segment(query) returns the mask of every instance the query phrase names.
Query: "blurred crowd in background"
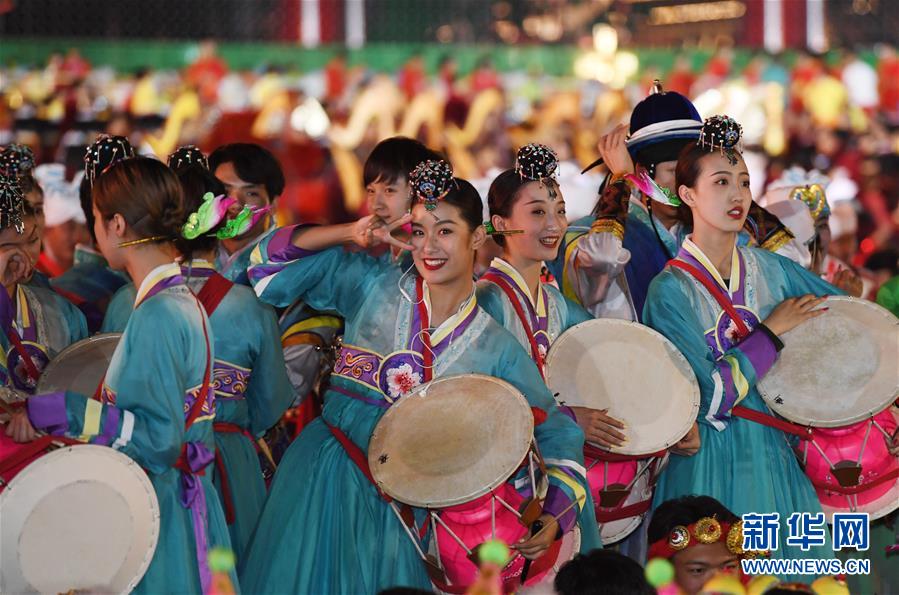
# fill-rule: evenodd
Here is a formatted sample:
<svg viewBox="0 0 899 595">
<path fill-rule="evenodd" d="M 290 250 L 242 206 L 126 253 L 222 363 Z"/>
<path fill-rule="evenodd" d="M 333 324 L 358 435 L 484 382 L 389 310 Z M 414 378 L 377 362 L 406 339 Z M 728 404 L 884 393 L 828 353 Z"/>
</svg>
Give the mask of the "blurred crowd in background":
<svg viewBox="0 0 899 595">
<path fill-rule="evenodd" d="M 214 41 L 201 43 L 194 59 L 179 70 L 144 68 L 128 73 L 90 62 L 76 49 L 55 53 L 41 66 L 7 64 L 0 72 L 0 144 L 15 142 L 31 146 L 39 163 L 65 163 L 65 183 L 47 192 L 51 204 L 57 191 L 77 194 L 76 185 L 67 186 L 81 167 L 85 146 L 102 133 L 128 136 L 142 152 L 163 157 L 180 145 L 195 144 L 207 151 L 227 142 L 248 141 L 266 145 L 279 157 L 289 183 L 279 202 L 280 221 L 341 222 L 358 216 L 365 207 L 361 165 L 371 148 L 381 139 L 397 134 L 415 137 L 450 157 L 458 175 L 471 179 L 485 196 L 488 183 L 500 170 L 510 167 L 516 149 L 529 141 L 552 145 L 562 160 L 562 186 L 571 220 L 591 212 L 603 171 L 580 175 L 581 168 L 597 158 L 596 143 L 600 136 L 628 118 L 633 105 L 648 94 L 654 80 L 693 99 L 703 117 L 725 112 L 742 123 L 755 198 L 763 195 L 767 184 L 792 165 L 818 170 L 830 179 L 826 195 L 832 207 L 833 256 L 856 267 L 875 287 L 899 271 L 899 56 L 892 45 L 879 45 L 862 51 L 834 50 L 817 56 L 803 51 L 780 54 L 725 48 L 711 54 L 684 52 L 666 69 L 613 47 L 606 50 L 594 32 L 595 49 L 574 61 L 571 75 L 553 76 L 537 67 L 498 71 L 487 52 L 463 70 L 450 52 L 437 59 L 413 54 L 392 73 L 370 68 L 357 56 L 338 50 L 322 69 L 302 71 L 284 64 L 236 71 L 219 55 Z M 615 64 L 609 76 L 603 76 L 605 62 Z"/>
</svg>

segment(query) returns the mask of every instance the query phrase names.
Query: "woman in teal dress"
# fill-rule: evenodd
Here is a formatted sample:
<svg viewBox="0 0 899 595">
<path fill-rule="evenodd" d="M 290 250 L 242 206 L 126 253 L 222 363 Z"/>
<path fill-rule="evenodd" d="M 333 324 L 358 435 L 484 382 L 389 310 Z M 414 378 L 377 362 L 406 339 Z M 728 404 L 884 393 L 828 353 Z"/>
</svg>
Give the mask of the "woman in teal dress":
<svg viewBox="0 0 899 595">
<path fill-rule="evenodd" d="M 188 285 L 198 296 L 205 296 L 202 289 L 208 285 L 210 290 L 219 283 L 224 294 L 214 309 L 205 303 L 214 339 L 215 362 L 213 376 L 216 404 L 215 420 L 213 425 L 216 453 L 213 481 L 222 501 L 230 531 L 232 546 L 239 566 L 263 507 L 266 491 L 255 441 L 278 421 L 293 399 L 293 392 L 287 376 L 275 312 L 271 307 L 260 302 L 251 288 L 228 281 L 216 272 L 212 263 L 217 239 L 230 233 L 224 221 L 227 203 L 221 183 L 199 164 L 180 167 L 178 176 L 185 194 L 185 211 L 191 213 L 182 232 L 190 238 L 182 269 Z"/>
<path fill-rule="evenodd" d="M 198 299 L 186 284 L 172 239 L 179 235 L 184 220 L 182 192 L 177 177 L 160 162 L 147 158 L 135 158 L 119 162 L 98 178 L 93 193 L 96 236 L 100 249 L 114 268 L 125 269 L 138 285 L 136 306 L 110 364 L 97 400 L 71 391 L 40 395 L 28 399 L 27 415 L 18 415 L 8 430 L 18 441 L 35 438 L 34 428 L 50 433 L 70 435 L 91 443 L 110 446 L 132 457 L 147 473 L 155 489 L 160 507 L 160 534 L 152 562 L 135 593 L 207 593 L 212 581 L 206 554 L 213 547 L 230 548 L 230 538 L 222 509 L 212 481 L 212 462 L 214 457 L 213 420 L 215 413 L 215 393 L 212 389 L 213 344 L 208 320 Z"/>
<path fill-rule="evenodd" d="M 672 456 L 656 487 L 655 505 L 679 496 L 695 494 L 712 496 L 736 513 L 780 513 L 782 537 L 787 534 L 785 520 L 794 512 L 820 513 L 821 508 L 811 483 L 803 473 L 784 432 L 740 416 L 744 410 L 770 413 L 755 385 L 773 365 L 782 346 L 778 336 L 822 312 L 814 309 L 826 295 L 839 292 L 795 263 L 763 249 L 737 246 L 737 237 L 750 206 L 749 173 L 738 150 L 739 124 L 728 118 L 716 117 L 705 122 L 699 143 L 688 145 L 680 155 L 676 172 L 678 195 L 692 210 L 694 226 L 675 259 L 652 281 L 642 320 L 669 338 L 691 363 L 701 388 L 701 405 L 698 417 L 701 446 L 695 456 Z M 785 558 L 830 558 L 830 548 L 805 552 L 787 544 L 783 538 L 774 556 Z"/>
<path fill-rule="evenodd" d="M 36 388 L 41 372 L 55 355 L 71 344 L 87 337 L 87 326 L 83 314 L 64 298 L 50 289 L 28 282 L 34 271 L 33 247 L 37 236 L 36 214 L 25 200 L 17 181 L 0 175 L 0 202 L 4 211 L 0 214 L 0 250 L 21 274 L 7 276 L 0 294 L 0 351 L 0 385 L 31 394 Z"/>
<path fill-rule="evenodd" d="M 467 181 L 452 178 L 447 166 L 428 162 L 414 177 L 413 187 L 428 199 L 413 206 L 411 249 L 418 274 L 404 274 L 398 267 L 364 254 L 333 248 L 317 253 L 319 228 L 284 228 L 258 248 L 249 274 L 261 299 L 277 306 L 302 298 L 313 308 L 337 311 L 346 321 L 345 340 L 327 391 L 322 415 L 306 427 L 282 459 L 241 575 L 249 592 L 374 593 L 391 586 L 431 587 L 425 568 L 400 521 L 349 455 L 337 435 L 348 438 L 348 447 L 365 451 L 379 418 L 392 403 L 415 386 L 440 376 L 475 373 L 502 377 L 522 391 L 531 405 L 546 413 L 546 419 L 534 429 L 539 448 L 549 465 L 547 494 L 542 519 L 549 528 L 542 534 L 514 546 L 525 556 L 538 557 L 559 533 L 573 528 L 576 514 L 566 508 L 584 502 L 583 434 L 573 422 L 558 410 L 532 362 L 517 342 L 477 305 L 472 278 L 475 251 L 487 239 L 481 221 L 481 200 Z M 345 241 L 363 242 L 372 232 L 366 221 L 343 226 Z M 425 512 L 417 509 L 415 516 L 420 527 Z M 560 529 L 551 515 L 560 515 Z"/>
</svg>

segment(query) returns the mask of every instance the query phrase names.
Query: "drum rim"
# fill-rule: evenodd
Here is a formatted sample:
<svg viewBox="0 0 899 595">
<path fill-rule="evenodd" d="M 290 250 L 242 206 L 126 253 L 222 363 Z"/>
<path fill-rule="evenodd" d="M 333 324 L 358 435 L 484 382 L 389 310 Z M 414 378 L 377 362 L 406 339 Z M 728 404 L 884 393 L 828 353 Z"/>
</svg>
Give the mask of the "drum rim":
<svg viewBox="0 0 899 595">
<path fill-rule="evenodd" d="M 58 365 L 57 361 L 65 357 L 72 353 L 81 349 L 86 345 L 97 343 L 104 343 L 115 339 L 117 345 L 124 333 L 115 332 L 113 333 L 100 333 L 73 343 L 62 350 L 54 357 L 50 361 L 42 372 L 37 384 L 36 395 L 45 392 L 46 384 L 44 377 L 49 376 Z"/>
<path fill-rule="evenodd" d="M 597 522 L 598 529 L 604 546 L 620 542 L 626 538 L 636 530 L 648 513 L 648 511 L 639 515 L 606 523 Z M 649 469 L 638 478 L 633 487 L 631 493 L 633 494 L 636 489 L 644 484 L 644 490 L 648 492 L 648 499 L 652 500 L 655 487 L 651 475 L 651 469 Z M 602 534 L 602 529 L 604 526 L 608 526 L 612 523 L 623 523 L 627 520 L 626 528 L 618 531 L 608 537 Z M 622 502 L 621 507 L 637 503 L 635 502 L 628 502 L 629 497 Z"/>
<path fill-rule="evenodd" d="M 899 376 L 890 398 L 883 397 L 883 404 L 879 403 L 866 408 L 862 411 L 840 420 L 812 420 L 793 415 L 775 400 L 776 396 L 770 396 L 766 381 L 767 375 L 757 382 L 756 386 L 760 395 L 768 407 L 776 414 L 790 421 L 811 427 L 828 428 L 837 428 L 854 424 L 869 418 L 888 408 L 893 401 L 899 396 Z M 850 304 L 859 304 L 888 319 L 892 319 L 894 328 L 899 324 L 899 320 L 888 310 L 873 302 L 850 296 L 828 296 L 822 307 L 831 302 L 840 302 Z M 885 368 L 881 365 L 877 370 Z"/>
<path fill-rule="evenodd" d="M 431 381 L 420 385 L 401 397 L 390 406 L 376 425 L 369 442 L 367 457 L 372 476 L 381 491 L 398 501 L 415 507 L 439 509 L 470 502 L 486 494 L 507 481 L 527 456 L 534 439 L 533 416 L 530 412 L 530 405 L 522 393 L 510 383 L 499 378 L 482 374 L 473 373 L 442 376 Z M 522 443 L 522 456 L 515 465 L 499 478 L 491 481 L 484 487 L 471 494 L 453 498 L 428 502 L 407 497 L 407 495 L 399 493 L 379 478 L 379 464 L 376 447 L 382 444 L 389 420 L 398 415 L 402 404 L 410 397 L 426 391 L 433 385 L 462 378 L 473 378 L 498 384 L 507 388 L 510 395 L 519 400 L 529 413 L 531 424 L 530 437 L 526 443 Z"/>
<path fill-rule="evenodd" d="M 107 464 L 114 462 L 122 465 L 120 470 L 128 470 L 130 478 L 138 482 L 148 497 L 147 502 L 139 505 L 144 509 L 150 520 L 150 533 L 147 539 L 146 548 L 140 563 L 128 579 L 127 584 L 116 584 L 114 590 L 118 592 L 129 592 L 134 589 L 146 573 L 153 559 L 158 543 L 161 527 L 159 502 L 154 486 L 145 472 L 135 461 L 126 455 L 106 446 L 85 444 L 60 448 L 38 458 L 30 463 L 15 476 L 0 494 L 0 511 L 11 503 L 19 505 L 17 511 L 33 511 L 34 500 L 13 499 L 17 488 L 21 489 L 21 484 L 32 481 L 32 476 L 43 471 L 46 466 L 58 464 L 57 460 L 75 453 L 77 457 L 89 453 L 94 456 L 108 457 Z M 15 577 L 21 582 L 26 582 L 21 570 L 16 547 L 12 553 L 0 555 L 0 559 L 10 558 L 11 564 L 3 564 L 3 585 L 8 584 L 7 573 L 15 572 Z M 0 529 L 0 534 L 5 542 L 6 532 L 18 529 L 15 535 L 16 539 L 21 538 L 22 520 L 12 527 L 7 522 L 5 530 Z M 111 477 L 123 477 L 121 473 L 101 475 L 105 479 Z M 10 519 L 8 510 L 3 516 Z M 23 514 L 19 518 L 28 519 Z M 133 512 L 136 508 L 129 506 Z"/>
<path fill-rule="evenodd" d="M 874 521 L 890 514 L 899 508 L 899 478 L 897 478 L 890 488 L 890 490 L 870 503 L 856 507 L 855 513 L 868 513 L 870 521 Z M 821 503 L 822 509 L 826 516 L 828 524 L 832 524 L 832 516 L 836 513 L 843 513 L 854 512 L 848 507 L 835 507 Z"/>
<path fill-rule="evenodd" d="M 666 351 L 674 360 L 666 360 L 683 372 L 687 372 L 686 376 L 691 389 L 691 394 L 687 397 L 690 402 L 690 410 L 689 423 L 685 420 L 683 427 L 679 427 L 677 432 L 678 438 L 670 440 L 658 441 L 655 448 L 637 449 L 627 444 L 617 447 L 613 451 L 595 443 L 589 442 L 593 446 L 618 454 L 627 455 L 648 455 L 671 447 L 684 437 L 690 430 L 697 419 L 701 404 L 701 388 L 690 363 L 673 342 L 656 330 L 641 323 L 626 320 L 605 318 L 587 320 L 571 327 L 560 335 L 553 343 L 548 351 L 545 365 L 547 386 L 554 390 L 550 384 L 551 372 L 555 354 L 559 353 L 558 346 L 585 328 L 592 326 L 617 326 L 623 329 L 634 329 L 638 332 L 645 333 L 661 340 L 666 347 Z"/>
</svg>

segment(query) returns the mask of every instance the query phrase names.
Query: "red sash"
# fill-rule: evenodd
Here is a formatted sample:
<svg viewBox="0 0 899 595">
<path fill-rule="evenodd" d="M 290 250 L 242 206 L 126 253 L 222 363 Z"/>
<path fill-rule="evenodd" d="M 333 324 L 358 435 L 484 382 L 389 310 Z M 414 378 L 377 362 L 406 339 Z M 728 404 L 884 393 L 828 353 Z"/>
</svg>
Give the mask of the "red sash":
<svg viewBox="0 0 899 595">
<path fill-rule="evenodd" d="M 744 321 L 739 315 L 728 296 L 714 283 L 705 276 L 695 267 L 681 260 L 673 259 L 667 263 L 671 266 L 679 268 L 693 277 L 703 285 L 734 322 L 737 327 L 738 340 L 745 338 L 750 332 Z M 809 439 L 812 430 L 807 427 L 782 420 L 768 414 L 737 405 L 733 407 L 731 411 L 732 415 L 793 434 L 803 439 Z"/>
<path fill-rule="evenodd" d="M 532 358 L 536 364 L 541 375 L 545 378 L 544 365 L 545 364 L 539 350 L 534 331 L 531 327 L 530 322 L 523 309 L 520 302 L 519 297 L 513 287 L 510 286 L 507 281 L 498 275 L 487 273 L 481 278 L 497 285 L 506 295 L 511 303 L 524 329 L 529 342 Z"/>
</svg>

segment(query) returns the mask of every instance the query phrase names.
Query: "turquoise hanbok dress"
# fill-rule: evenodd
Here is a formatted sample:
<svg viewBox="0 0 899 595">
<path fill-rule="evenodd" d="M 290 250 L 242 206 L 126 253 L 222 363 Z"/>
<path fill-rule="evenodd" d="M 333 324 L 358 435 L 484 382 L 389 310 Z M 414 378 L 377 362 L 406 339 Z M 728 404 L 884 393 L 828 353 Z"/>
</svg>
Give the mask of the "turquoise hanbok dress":
<svg viewBox="0 0 899 595">
<path fill-rule="evenodd" d="M 117 290 L 110 300 L 104 316 L 100 331 L 104 333 L 122 332 L 126 326 L 133 310 L 137 291 L 133 283 L 129 282 Z"/>
<path fill-rule="evenodd" d="M 582 454 L 583 432 L 556 407 L 537 370 L 517 341 L 478 306 L 474 292 L 455 315 L 429 334 L 435 356 L 431 368 L 423 368 L 422 339 L 429 310 L 428 286 L 415 275 L 404 275 L 400 268 L 362 253 L 349 253 L 338 247 L 313 254 L 291 245 L 292 228 L 283 228 L 265 240 L 255 254 L 250 276 L 261 299 L 280 307 L 301 298 L 315 309 L 338 312 L 346 321 L 344 343 L 333 372 L 322 415 L 305 428 L 283 457 L 240 575 L 248 593 L 374 593 L 392 586 L 431 588 L 425 568 L 403 526 L 335 436 L 336 428 L 364 453 L 374 429 L 386 409 L 412 387 L 432 377 L 476 373 L 504 378 L 524 393 L 530 404 L 546 413 L 546 419 L 535 428 L 535 438 L 549 466 L 545 512 L 560 514 L 572 503 L 584 503 L 586 481 Z M 561 517 L 560 524 L 565 530 L 573 527 L 578 506 Z M 418 524 L 424 519 L 424 511 L 416 510 Z"/>
<path fill-rule="evenodd" d="M 741 339 L 733 321 L 703 285 L 689 274 L 669 265 L 651 284 L 643 316 L 644 323 L 668 337 L 690 362 L 701 388 L 701 403 L 698 418 L 701 446 L 694 456 L 671 456 L 656 486 L 654 506 L 673 498 L 693 494 L 713 496 L 738 515 L 749 513 L 780 513 L 782 536 L 787 535 L 786 520 L 792 512 L 821 512 L 821 507 L 810 481 L 801 468 L 784 431 L 731 415 L 735 405 L 770 413 L 755 385 L 776 361 L 777 347 L 773 336 L 759 325 L 784 299 L 809 294 L 821 295 L 836 294 L 840 291 L 788 259 L 757 248 L 738 247 L 733 251 L 731 277 L 726 282 L 698 247 L 688 237 L 676 257 L 693 266 L 730 299 L 750 333 Z M 830 548 L 813 548 L 809 552 L 787 545 L 782 537 L 776 558 L 831 558 Z"/>
<path fill-rule="evenodd" d="M 65 434 L 95 444 L 109 446 L 133 458 L 146 472 L 157 493 L 160 509 L 160 530 L 158 544 L 148 570 L 134 592 L 139 593 L 204 593 L 212 582 L 206 554 L 211 547 L 231 548 L 227 524 L 212 481 L 212 464 L 214 455 L 213 420 L 215 413 L 215 391 L 210 389 L 205 400 L 200 399 L 207 370 L 211 371 L 214 354 L 209 323 L 201 306 L 186 284 L 177 263 L 157 267 L 147 277 L 138 292 L 136 308 L 115 351 L 98 400 L 69 391 L 34 396 L 27 401 L 29 419 L 35 427 L 53 434 Z"/>
<path fill-rule="evenodd" d="M 18 284 L 11 299 L 4 289 L 0 294 L 0 324 L 4 332 L 0 332 L 0 384 L 28 393 L 33 393 L 40 375 L 51 359 L 68 346 L 89 336 L 84 315 L 70 302 L 50 289 L 34 285 Z M 10 339 L 12 330 L 20 340 L 19 347 Z M 32 361 L 33 367 L 27 364 L 24 354 Z"/>
<path fill-rule="evenodd" d="M 234 284 L 209 318 L 214 341 L 215 360 L 213 378 L 216 402 L 216 412 L 213 426 L 216 451 L 216 461 L 213 480 L 226 514 L 233 548 L 239 565 L 261 512 L 267 492 L 254 442 L 278 421 L 293 399 L 293 393 L 287 374 L 279 339 L 279 331 L 274 309 L 260 302 L 250 287 Z M 216 272 L 211 264 L 201 260 L 195 260 L 181 268 L 192 290 L 198 294 L 205 283 Z"/>
<path fill-rule="evenodd" d="M 564 297 L 558 289 L 548 284 L 541 284 L 535 302 L 524 279 L 512 265 L 500 258 L 494 258 L 489 268 L 477 283 L 477 297 L 479 305 L 518 340 L 519 344 L 526 350 L 541 372 L 547 355 L 553 342 L 565 331 L 579 323 L 592 319 L 591 315 L 580 306 Z M 581 531 L 581 551 L 585 553 L 602 546 L 597 526 L 592 498 L 588 491 L 586 504 L 577 521 Z M 574 420 L 573 412 L 563 405 L 561 410 Z"/>
<path fill-rule="evenodd" d="M 277 230 L 273 223 L 269 228 L 251 241 L 247 245 L 233 253 L 229 254 L 221 243 L 218 246 L 214 264 L 217 271 L 226 278 L 231 281 L 240 284 L 249 286 L 248 269 L 250 265 L 250 259 L 253 252 L 259 244 Z"/>
<path fill-rule="evenodd" d="M 71 301 L 86 317 L 90 334 L 100 330 L 109 302 L 115 293 L 130 280 L 126 274 L 111 269 L 103 256 L 93 250 L 79 245 L 75 250 L 73 267 L 49 281 L 53 289 Z"/>
</svg>

